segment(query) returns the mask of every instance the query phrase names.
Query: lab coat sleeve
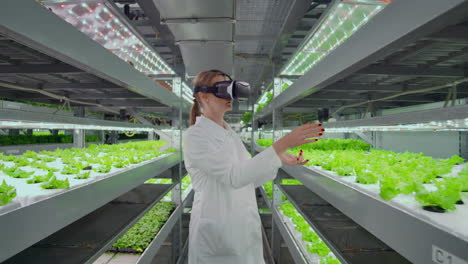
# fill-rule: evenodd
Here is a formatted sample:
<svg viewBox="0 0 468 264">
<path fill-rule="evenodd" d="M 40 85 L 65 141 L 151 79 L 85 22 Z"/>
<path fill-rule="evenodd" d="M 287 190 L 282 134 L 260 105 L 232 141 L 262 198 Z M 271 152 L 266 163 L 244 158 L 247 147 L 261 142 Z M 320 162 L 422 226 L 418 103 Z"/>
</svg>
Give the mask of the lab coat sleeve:
<svg viewBox="0 0 468 264">
<path fill-rule="evenodd" d="M 184 135 L 184 158 L 191 167 L 201 171 L 205 175 L 234 188 L 240 188 L 250 184 L 260 185 L 275 178 L 278 170 L 282 164 L 273 147 L 268 148 L 252 158 L 240 161 L 234 161 L 233 154 L 224 150 L 222 146 L 218 146 L 202 135 L 188 133 Z"/>
</svg>

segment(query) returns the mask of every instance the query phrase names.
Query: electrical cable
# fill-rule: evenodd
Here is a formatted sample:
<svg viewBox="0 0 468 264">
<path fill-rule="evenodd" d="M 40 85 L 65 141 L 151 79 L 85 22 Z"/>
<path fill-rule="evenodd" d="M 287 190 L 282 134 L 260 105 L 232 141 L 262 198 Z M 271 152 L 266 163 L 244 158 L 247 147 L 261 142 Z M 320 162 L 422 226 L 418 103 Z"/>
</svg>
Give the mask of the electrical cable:
<svg viewBox="0 0 468 264">
<path fill-rule="evenodd" d="M 8 82 L 0 81 L 0 86 L 7 88 L 18 90 L 34 92 L 40 93 L 55 99 L 60 100 L 60 102 L 64 101 L 69 103 L 71 102 L 79 104 L 90 105 L 95 106 L 112 113 L 119 114 L 119 112 L 107 107 L 97 103 L 93 103 L 82 101 L 71 99 L 65 96 L 58 95 L 47 91 L 35 88 L 26 87 L 15 84 L 10 83 Z"/>
<path fill-rule="evenodd" d="M 446 84 L 437 86 L 420 89 L 407 91 L 388 96 L 381 98 L 369 100 L 357 103 L 346 105 L 339 108 L 331 115 L 334 116 L 338 113 L 347 108 L 358 106 L 365 104 L 370 103 L 391 99 L 405 95 L 420 93 L 432 91 L 442 89 L 451 86 L 455 86 L 461 83 L 466 82 L 468 81 L 468 78 L 462 78 L 462 79 Z"/>
<path fill-rule="evenodd" d="M 144 117 L 149 117 L 149 118 L 158 120 L 163 124 L 168 127 L 171 127 L 171 125 L 167 123 L 167 122 L 164 118 L 154 115 L 155 114 L 143 113 L 139 112 L 138 114 Z"/>
</svg>

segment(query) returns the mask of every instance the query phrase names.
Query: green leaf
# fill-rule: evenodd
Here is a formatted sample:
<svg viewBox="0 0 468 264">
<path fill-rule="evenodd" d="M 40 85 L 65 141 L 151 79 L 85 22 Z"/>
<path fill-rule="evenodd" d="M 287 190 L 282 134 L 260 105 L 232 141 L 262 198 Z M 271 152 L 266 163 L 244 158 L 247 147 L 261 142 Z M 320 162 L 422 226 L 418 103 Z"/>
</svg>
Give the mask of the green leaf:
<svg viewBox="0 0 468 264">
<path fill-rule="evenodd" d="M 55 176 L 52 176 L 49 180 L 49 181 L 42 184 L 41 187 L 41 188 L 46 189 L 68 189 L 69 187 L 69 183 L 68 179 L 62 180 L 57 180 Z"/>
<path fill-rule="evenodd" d="M 326 244 L 322 241 L 320 241 L 320 242 L 307 245 L 307 248 L 310 253 L 316 254 L 319 256 L 324 257 L 328 255 L 331 251 Z"/>
<path fill-rule="evenodd" d="M 15 178 L 28 178 L 35 172 L 27 172 L 18 168 L 13 171 L 3 171 L 9 176 Z"/>
<path fill-rule="evenodd" d="M 88 179 L 90 175 L 91 172 L 89 171 L 87 172 L 83 172 L 75 176 L 75 179 Z"/>
<path fill-rule="evenodd" d="M 6 205 L 7 204 L 11 202 L 11 200 L 15 198 L 17 194 L 16 192 L 16 188 L 13 186 L 7 184 L 5 180 L 4 179 L 2 183 L 0 186 L 0 206 Z"/>
<path fill-rule="evenodd" d="M 54 174 L 53 172 L 49 172 L 47 175 L 37 176 L 37 175 L 32 177 L 34 178 L 29 179 L 26 181 L 28 184 L 32 184 L 46 182 L 50 180 L 50 179 Z"/>
<path fill-rule="evenodd" d="M 93 170 L 99 173 L 107 173 L 111 170 L 111 166 L 109 165 L 102 165 L 98 167 L 94 167 Z"/>
<path fill-rule="evenodd" d="M 172 202 L 160 202 L 152 208 L 133 226 L 121 237 L 113 244 L 113 247 L 118 248 L 132 248 L 136 250 L 141 252 L 146 249 L 153 239 L 157 234 L 164 223 L 169 217 L 171 213 L 175 206 Z"/>
</svg>

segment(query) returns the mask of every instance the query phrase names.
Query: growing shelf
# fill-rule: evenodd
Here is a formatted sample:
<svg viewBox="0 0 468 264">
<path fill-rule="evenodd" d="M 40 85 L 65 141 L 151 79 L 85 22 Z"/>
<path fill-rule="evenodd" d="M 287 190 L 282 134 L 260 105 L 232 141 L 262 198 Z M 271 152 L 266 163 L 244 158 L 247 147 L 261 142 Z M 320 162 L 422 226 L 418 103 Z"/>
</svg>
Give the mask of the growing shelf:
<svg viewBox="0 0 468 264">
<path fill-rule="evenodd" d="M 192 189 L 189 194 L 185 198 L 182 204 L 177 207 L 161 229 L 160 230 L 157 235 L 148 247 L 143 253 L 136 263 L 140 264 L 150 264 L 154 259 L 160 248 L 172 230 L 176 223 L 180 220 L 184 210 L 187 204 L 193 200 L 194 193 Z"/>
<path fill-rule="evenodd" d="M 468 224 L 465 220 L 468 216 L 468 205 L 459 205 L 455 211 L 441 214 L 423 210 L 419 204 L 408 199 L 400 198 L 387 201 L 380 198 L 378 189 L 372 188 L 333 174 L 317 167 L 291 166 L 284 166 L 283 169 L 289 174 L 304 184 L 309 190 L 318 195 L 393 249 L 413 263 L 430 263 L 435 256 L 441 255 L 445 258 L 455 258 L 467 260 L 468 234 Z"/>
<path fill-rule="evenodd" d="M 33 49 L 97 76 L 126 89 L 156 101 L 164 105 L 179 108 L 188 109 L 190 105 L 186 100 L 167 89 L 130 65 L 127 61 L 122 60 L 100 44 L 78 30 L 53 12 L 36 1 L 13 1 L 7 3 L 0 11 L 0 33 L 12 39 Z M 161 71 L 166 72 L 172 72 L 162 66 Z M 45 35 L 43 27 L 48 28 Z"/>
<path fill-rule="evenodd" d="M 142 184 L 98 209 L 42 240 L 6 261 L 4 263 L 56 263 L 65 258 L 67 263 L 91 263 L 105 251 L 115 241 L 145 214 L 150 209 L 159 202 L 164 195 L 171 190 L 174 185 L 156 184 Z"/>
<path fill-rule="evenodd" d="M 414 0 L 416 1 L 393 1 L 372 19 L 372 23 L 368 23 L 332 51 L 315 65 L 314 69 L 306 72 L 287 89 L 275 98 L 259 112 L 255 114 L 257 120 L 270 115 L 274 109 L 281 109 L 305 97 L 315 93 L 342 79 L 409 44 L 428 34 L 443 28 L 451 23 L 452 19 L 463 18 L 466 1 L 454 1 L 449 4 L 438 1 Z M 425 11 L 414 14 L 413 10 L 420 10 L 423 6 Z M 309 102 L 312 106 L 314 103 Z"/>
<path fill-rule="evenodd" d="M 340 259 L 341 263 L 388 263 L 401 264 L 409 262 L 378 239 L 327 202 L 302 185 L 279 185 L 282 191 L 315 231 L 328 246 L 336 256 Z"/>
<path fill-rule="evenodd" d="M 306 253 L 302 251 L 301 247 L 299 245 L 299 241 L 297 241 L 293 234 L 293 227 L 287 225 L 285 220 L 283 219 L 281 214 L 277 208 L 272 208 L 272 202 L 267 196 L 264 188 L 260 186 L 260 190 L 263 198 L 268 207 L 272 212 L 272 217 L 279 230 L 281 235 L 287 246 L 295 262 L 295 263 L 306 264 L 311 264 L 307 262 Z"/>
<path fill-rule="evenodd" d="M 6 236 L 11 237 L 15 237 L 15 239 L 10 241 L 3 240 L 0 244 L 0 262 L 10 257 L 89 213 L 106 204 L 115 198 L 163 172 L 172 167 L 180 162 L 180 154 L 175 154 L 169 154 L 137 165 L 131 168 L 127 168 L 96 179 L 88 183 L 79 185 L 74 188 L 53 193 L 53 195 L 43 197 L 37 200 L 30 201 L 29 205 L 21 207 L 21 205 L 12 203 L 8 210 L 5 209 L 0 216 L 1 233 Z"/>
<path fill-rule="evenodd" d="M 7 129 L 37 129 L 41 128 L 46 129 L 81 129 L 88 130 L 131 131 L 153 131 L 158 128 L 158 127 L 141 124 L 136 124 L 128 122 L 124 122 L 96 119 L 60 115 L 41 113 L 31 111 L 8 109 L 0 109 L 0 128 Z"/>
<path fill-rule="evenodd" d="M 394 114 L 363 119 L 343 121 L 325 123 L 324 126 L 327 130 L 334 132 L 340 129 L 344 131 L 422 131 L 446 131 L 450 130 L 457 131 L 462 131 L 468 129 L 468 105 L 461 105 L 450 107 L 416 111 Z"/>
</svg>

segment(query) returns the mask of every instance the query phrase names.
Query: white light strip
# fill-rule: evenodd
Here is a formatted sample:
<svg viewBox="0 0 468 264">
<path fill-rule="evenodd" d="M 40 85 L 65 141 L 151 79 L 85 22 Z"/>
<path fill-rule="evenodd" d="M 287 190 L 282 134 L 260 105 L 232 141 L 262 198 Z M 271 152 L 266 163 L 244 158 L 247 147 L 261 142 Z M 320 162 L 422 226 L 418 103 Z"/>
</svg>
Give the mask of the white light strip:
<svg viewBox="0 0 468 264">
<path fill-rule="evenodd" d="M 153 74 L 175 74 L 168 64 L 150 47 L 146 43 L 140 39 L 139 35 L 133 31 L 133 29 L 124 23 L 125 19 L 121 18 L 121 14 L 105 1 L 101 0 L 82 0 L 80 1 L 72 0 L 58 1 L 46 0 L 41 2 L 46 7 L 89 37 L 97 42 L 123 60 L 132 63 L 136 69 L 148 75 Z"/>
<path fill-rule="evenodd" d="M 349 127 L 327 128 L 326 122 L 324 125 L 326 132 L 331 133 L 363 132 L 380 131 L 392 131 L 396 132 L 401 131 L 413 132 L 428 131 L 438 132 L 449 131 L 468 131 L 468 118 L 464 118 L 466 119 L 461 119 L 441 121 L 435 121 L 424 123 L 413 124 L 397 125 L 391 125 L 369 126 Z M 286 129 L 282 132 L 290 132 L 292 129 Z"/>
<path fill-rule="evenodd" d="M 390 1 L 385 2 L 381 2 L 376 5 L 370 5 L 357 2 L 347 2 L 335 4 L 324 21 L 319 26 L 315 32 L 311 32 L 307 38 L 306 44 L 297 51 L 281 72 L 281 75 L 302 75 L 309 70 L 354 33 L 387 5 Z M 322 46 L 331 40 L 334 35 L 334 43 L 329 45 Z M 317 56 L 313 61 L 309 61 L 314 54 Z M 309 64 L 303 69 L 305 62 Z"/>
<path fill-rule="evenodd" d="M 192 103 L 193 103 L 193 97 L 190 97 L 184 94 L 183 96 L 183 100 L 184 98 L 187 102 Z"/>
<path fill-rule="evenodd" d="M 339 24 L 333 28 L 329 25 L 332 19 L 334 18 L 335 14 L 333 14 L 327 18 L 325 22 L 321 25 L 320 29 L 313 36 L 318 35 L 318 37 L 314 38 L 308 42 L 304 48 L 303 48 L 302 52 L 308 53 L 299 63 L 295 64 L 297 56 L 285 71 L 288 72 L 294 72 L 314 53 L 321 53 L 320 57 L 313 62 L 318 61 L 332 50 L 333 48 L 323 51 L 319 51 L 318 48 L 322 46 L 326 42 L 327 42 L 330 37 L 341 27 L 348 18 L 352 17 L 353 14 L 358 7 L 357 5 L 347 11 L 347 14 L 342 21 L 341 18 Z M 319 38 L 323 31 L 326 31 L 325 27 L 329 26 L 328 30 L 330 31 L 326 36 L 319 40 Z M 310 51 L 306 50 L 311 47 L 313 43 L 318 41 L 318 44 L 314 45 L 313 49 Z M 343 6 L 343 4 L 339 4 L 339 8 Z M 290 70 L 288 69 L 293 66 L 295 67 Z M 310 64 L 309 69 L 312 65 L 314 64 Z"/>
<path fill-rule="evenodd" d="M 119 131 L 136 131 L 134 132 L 143 131 L 154 131 L 154 129 L 152 128 L 125 127 L 113 126 L 86 125 L 80 124 L 72 124 L 45 122 L 37 122 L 15 121 L 0 121 L 0 127 L 3 129 L 59 129 L 72 130 L 76 129 L 91 130 Z"/>
</svg>

